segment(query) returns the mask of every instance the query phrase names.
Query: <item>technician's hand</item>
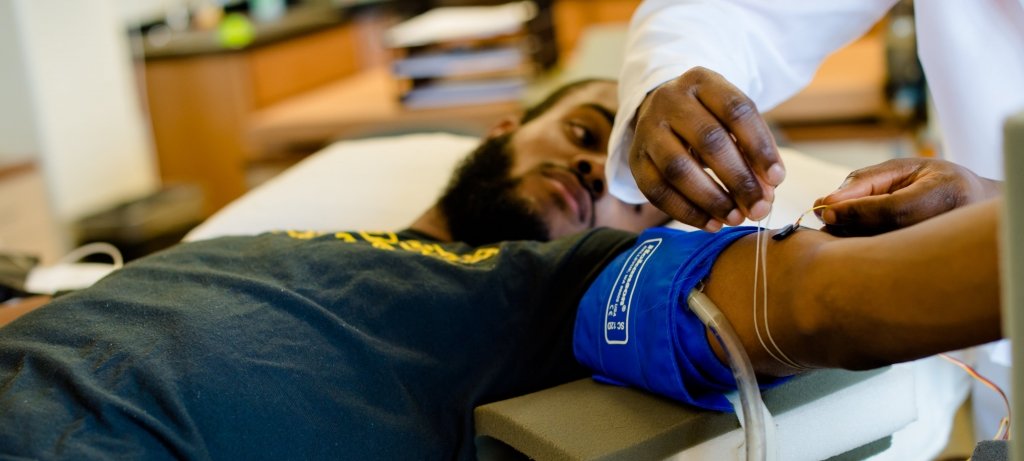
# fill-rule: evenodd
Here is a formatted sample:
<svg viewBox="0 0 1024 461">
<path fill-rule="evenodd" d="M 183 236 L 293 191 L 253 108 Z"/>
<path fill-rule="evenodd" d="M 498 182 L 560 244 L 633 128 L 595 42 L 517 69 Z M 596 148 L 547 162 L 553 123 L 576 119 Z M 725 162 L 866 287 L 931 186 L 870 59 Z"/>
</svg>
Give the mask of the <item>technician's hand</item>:
<svg viewBox="0 0 1024 461">
<path fill-rule="evenodd" d="M 969 169 L 944 160 L 921 158 L 905 158 L 892 160 L 854 171 L 835 192 L 815 201 L 815 205 L 829 205 L 823 210 L 818 210 L 817 214 L 826 225 L 826 230 L 832 233 L 847 235 L 871 235 L 909 226 L 958 207 L 996 196 L 1001 192 L 1000 182 L 978 176 Z"/>
<path fill-rule="evenodd" d="M 738 225 L 747 217 L 756 220 L 766 216 L 774 199 L 774 188 L 785 178 L 785 171 L 772 135 L 753 102 L 722 76 L 708 69 L 696 67 L 650 92 L 637 111 L 634 140 L 629 153 L 629 163 L 638 186 L 651 203 L 681 222 L 713 232 L 721 228 L 723 223 Z M 703 168 L 712 170 L 726 188 L 721 187 Z"/>
</svg>

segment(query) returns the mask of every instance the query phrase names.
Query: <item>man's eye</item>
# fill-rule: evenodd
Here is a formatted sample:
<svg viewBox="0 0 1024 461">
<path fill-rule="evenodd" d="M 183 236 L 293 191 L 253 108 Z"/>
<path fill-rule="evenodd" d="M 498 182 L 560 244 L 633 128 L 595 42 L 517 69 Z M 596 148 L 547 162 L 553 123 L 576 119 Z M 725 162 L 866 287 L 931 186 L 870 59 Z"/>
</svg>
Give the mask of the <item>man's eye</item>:
<svg viewBox="0 0 1024 461">
<path fill-rule="evenodd" d="M 582 148 L 597 148 L 597 139 L 592 132 L 582 125 L 576 124 L 571 124 L 571 129 L 574 137 Z"/>
</svg>

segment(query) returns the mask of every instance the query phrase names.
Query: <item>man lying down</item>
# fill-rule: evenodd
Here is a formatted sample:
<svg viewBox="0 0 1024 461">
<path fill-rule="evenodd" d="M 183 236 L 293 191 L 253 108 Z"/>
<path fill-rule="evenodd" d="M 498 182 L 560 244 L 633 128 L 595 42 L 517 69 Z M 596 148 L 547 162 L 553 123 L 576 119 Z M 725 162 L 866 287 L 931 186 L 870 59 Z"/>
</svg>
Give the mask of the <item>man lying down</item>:
<svg viewBox="0 0 1024 461">
<path fill-rule="evenodd" d="M 605 193 L 602 163 L 616 103 L 614 82 L 588 81 L 566 87 L 519 119 L 499 124 L 460 167 L 443 196 L 406 230 L 395 232 L 356 231 L 321 234 L 292 231 L 187 243 L 132 263 L 85 290 L 66 295 L 0 329 L 0 455 L 52 459 L 136 458 L 243 459 L 475 459 L 472 408 L 591 375 L 574 357 L 572 344 L 579 300 L 602 270 L 614 272 L 638 241 L 636 232 L 664 222 L 666 216 L 648 206 L 624 205 Z M 959 209 L 909 228 L 875 237 L 841 239 L 807 228 L 767 247 L 770 328 L 776 343 L 799 367 L 872 367 L 993 340 L 1000 336 L 996 294 L 995 201 Z M 757 342 L 751 311 L 755 235 L 752 228 L 740 228 L 713 234 L 656 229 L 638 239 L 662 238 L 666 248 L 690 248 L 656 273 L 645 271 L 640 275 L 667 282 L 643 301 L 688 316 L 684 293 L 698 280 L 740 333 L 758 372 L 768 378 L 797 372 L 773 359 Z M 686 395 L 713 394 L 730 383 L 715 374 L 717 350 L 700 325 L 652 323 L 655 328 L 686 328 L 671 335 L 689 345 L 652 360 L 689 360 L 691 366 L 670 366 L 704 378 L 687 381 Z M 629 331 L 641 341 L 649 332 Z"/>
</svg>

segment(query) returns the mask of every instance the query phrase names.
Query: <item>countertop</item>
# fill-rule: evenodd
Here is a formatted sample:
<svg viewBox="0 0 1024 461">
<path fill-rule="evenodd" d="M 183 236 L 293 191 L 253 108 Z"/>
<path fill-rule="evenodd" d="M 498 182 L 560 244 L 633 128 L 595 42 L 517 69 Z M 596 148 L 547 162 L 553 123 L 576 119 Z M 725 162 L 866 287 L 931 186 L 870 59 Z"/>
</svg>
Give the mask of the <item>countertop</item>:
<svg viewBox="0 0 1024 461">
<path fill-rule="evenodd" d="M 360 8 L 387 3 L 382 0 L 356 0 L 340 2 L 336 1 L 331 4 L 313 4 L 292 6 L 279 20 L 268 22 L 252 21 L 254 32 L 253 40 L 242 48 L 231 48 L 223 46 L 218 40 L 217 30 L 192 30 L 181 32 L 172 32 L 165 44 L 157 46 L 149 40 L 143 40 L 143 51 L 146 60 L 181 58 L 210 54 L 238 52 L 274 43 L 294 37 L 311 33 L 344 23 Z"/>
</svg>

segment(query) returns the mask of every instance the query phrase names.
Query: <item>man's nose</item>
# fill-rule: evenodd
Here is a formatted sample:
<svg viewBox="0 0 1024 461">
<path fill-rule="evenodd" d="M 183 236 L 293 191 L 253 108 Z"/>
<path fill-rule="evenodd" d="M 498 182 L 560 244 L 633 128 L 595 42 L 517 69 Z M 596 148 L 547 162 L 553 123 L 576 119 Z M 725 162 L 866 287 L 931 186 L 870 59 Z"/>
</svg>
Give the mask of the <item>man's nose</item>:
<svg viewBox="0 0 1024 461">
<path fill-rule="evenodd" d="M 604 196 L 606 190 L 605 173 L 605 163 L 603 158 L 579 155 L 574 158 L 571 166 L 573 170 L 577 172 L 585 186 L 593 193 L 594 200 L 598 200 Z"/>
</svg>

